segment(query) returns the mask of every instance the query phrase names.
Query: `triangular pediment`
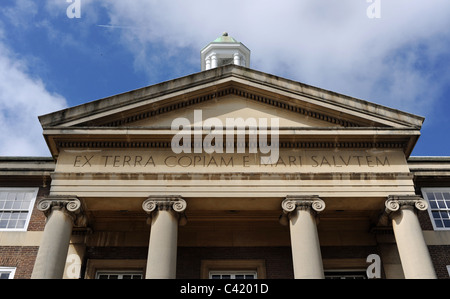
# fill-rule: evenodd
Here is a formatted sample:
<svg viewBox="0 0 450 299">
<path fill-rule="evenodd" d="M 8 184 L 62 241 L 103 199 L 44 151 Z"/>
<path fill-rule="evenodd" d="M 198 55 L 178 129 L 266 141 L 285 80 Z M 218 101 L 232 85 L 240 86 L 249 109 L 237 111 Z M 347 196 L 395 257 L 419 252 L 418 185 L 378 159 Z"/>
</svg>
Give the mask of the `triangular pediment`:
<svg viewBox="0 0 450 299">
<path fill-rule="evenodd" d="M 44 130 L 44 134 L 52 152 L 57 152 L 58 145 L 56 140 L 64 140 L 65 144 L 74 136 L 80 141 L 102 135 L 103 140 L 109 139 L 107 134 L 116 134 L 115 141 L 131 133 L 125 129 L 142 128 L 136 135 L 142 140 L 158 132 L 162 136 L 161 130 L 169 130 L 173 120 L 180 117 L 189 119 L 190 123 L 194 124 L 194 111 L 202 110 L 202 119 L 217 118 L 224 123 L 227 118 L 260 119 L 278 118 L 280 127 L 291 131 L 284 131 L 285 135 L 293 134 L 297 137 L 288 139 L 308 138 L 325 139 L 317 135 L 327 135 L 328 140 L 350 140 L 358 135 L 364 135 L 364 139 L 375 144 L 383 139 L 390 141 L 401 135 L 401 143 L 409 144 L 406 151 L 410 152 L 420 134 L 420 130 L 424 119 L 418 116 L 365 101 L 235 65 L 229 65 L 165 82 L 52 113 L 39 118 Z M 106 133 L 105 128 L 116 129 Z M 171 133 L 165 132 L 167 138 Z"/>
<path fill-rule="evenodd" d="M 227 107 L 230 97 L 239 98 L 242 102 L 236 101 L 232 102 L 238 107 L 238 113 L 245 113 L 245 109 L 255 110 L 256 114 L 269 110 L 271 115 L 285 115 L 287 123 L 310 126 L 377 127 L 411 127 L 420 128 L 424 119 L 414 115 L 361 100 L 274 76 L 234 65 L 229 65 L 224 67 L 207 71 L 91 102 L 39 117 L 43 127 L 98 127 L 105 126 L 114 127 L 133 126 L 137 124 L 157 124 L 156 119 L 162 120 L 165 114 L 170 119 L 168 114 L 178 110 L 182 114 L 187 109 L 197 109 L 201 103 L 205 108 L 223 104 L 224 115 L 233 112 L 233 108 Z M 216 110 L 221 108 L 216 106 Z"/>
<path fill-rule="evenodd" d="M 133 127 L 154 128 L 161 127 L 166 128 L 171 127 L 174 120 L 181 119 L 187 119 L 192 126 L 201 126 L 203 122 L 210 120 L 217 121 L 225 126 L 229 119 L 233 120 L 240 119 L 253 123 L 259 123 L 259 120 L 267 121 L 267 125 L 270 126 L 272 118 L 277 121 L 278 126 L 286 128 L 318 127 L 343 126 L 337 123 L 331 124 L 327 121 L 301 114 L 285 109 L 274 109 L 272 106 L 234 95 L 228 95 L 216 100 L 194 105 L 185 109 L 177 109 L 152 117 L 134 121 L 120 125 L 124 127 Z"/>
</svg>

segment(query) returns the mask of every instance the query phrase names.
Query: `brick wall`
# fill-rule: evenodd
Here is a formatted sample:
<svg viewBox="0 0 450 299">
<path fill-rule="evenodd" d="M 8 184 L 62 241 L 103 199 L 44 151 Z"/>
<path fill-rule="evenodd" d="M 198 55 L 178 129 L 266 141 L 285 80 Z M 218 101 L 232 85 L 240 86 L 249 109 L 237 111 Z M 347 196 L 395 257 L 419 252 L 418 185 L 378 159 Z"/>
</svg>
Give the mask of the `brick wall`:
<svg viewBox="0 0 450 299">
<path fill-rule="evenodd" d="M 429 216 L 429 215 L 428 211 L 418 211 L 417 214 L 422 230 L 433 230 L 433 225 Z"/>
<path fill-rule="evenodd" d="M 428 246 L 430 253 L 436 272 L 438 279 L 450 279 L 450 277 L 448 271 L 446 267 L 448 265 L 450 265 L 450 245 L 442 245 L 438 246 Z"/>
<path fill-rule="evenodd" d="M 0 267 L 15 267 L 16 269 L 14 277 L 16 279 L 29 279 L 31 276 L 38 250 L 38 246 L 0 246 Z M 45 226 L 45 217 L 43 213 L 36 208 L 37 204 L 41 198 L 45 197 L 49 192 L 49 186 L 39 188 L 34 208 L 33 209 L 28 228 L 27 231 L 43 231 Z M 4 232 L 10 234 L 17 234 L 17 232 Z"/>
<path fill-rule="evenodd" d="M 266 264 L 266 273 L 268 279 L 293 278 L 291 252 L 290 247 L 229 247 L 179 247 L 177 259 L 177 279 L 200 279 L 201 261 L 204 260 L 218 259 L 222 260 L 227 259 L 264 259 Z M 86 258 L 91 259 L 147 259 L 148 247 L 89 247 L 86 251 Z"/>
<path fill-rule="evenodd" d="M 44 213 L 38 210 L 37 207 L 37 203 L 42 199 L 48 195 L 50 190 L 49 186 L 45 187 L 41 187 L 38 192 L 38 193 L 32 213 L 30 220 L 29 226 L 28 227 L 28 231 L 44 231 L 46 219 Z"/>
<path fill-rule="evenodd" d="M 450 245 L 429 245 L 428 247 L 430 254 L 438 279 L 450 279 L 450 275 L 449 274 L 446 266 L 450 264 Z M 427 230 L 434 231 L 433 227 L 428 211 L 418 212 L 418 217 L 423 230 Z"/>
<path fill-rule="evenodd" d="M 38 251 L 38 247 L 27 247 L 11 246 L 6 247 L 0 247 L 0 266 L 5 267 L 15 267 L 16 269 L 14 279 L 31 279 L 31 274 L 33 269 L 36 256 Z"/>
<path fill-rule="evenodd" d="M 218 259 L 222 260 L 231 259 L 265 259 L 266 273 L 268 279 L 293 279 L 292 259 L 290 247 L 207 247 L 187 247 L 178 249 L 177 268 L 177 278 L 184 279 L 195 279 L 200 278 L 201 264 L 201 260 L 209 260 Z"/>
<path fill-rule="evenodd" d="M 267 279 L 294 279 L 293 273 L 291 247 L 178 247 L 177 258 L 177 279 L 199 279 L 201 276 L 201 264 L 202 260 L 253 259 L 261 259 L 265 261 Z M 147 259 L 148 248 L 144 247 L 89 247 L 86 251 L 86 258 L 91 259 Z M 333 246 L 331 247 L 321 247 L 322 257 L 326 259 L 366 259 L 369 254 L 378 253 L 376 247 L 372 246 Z"/>
</svg>

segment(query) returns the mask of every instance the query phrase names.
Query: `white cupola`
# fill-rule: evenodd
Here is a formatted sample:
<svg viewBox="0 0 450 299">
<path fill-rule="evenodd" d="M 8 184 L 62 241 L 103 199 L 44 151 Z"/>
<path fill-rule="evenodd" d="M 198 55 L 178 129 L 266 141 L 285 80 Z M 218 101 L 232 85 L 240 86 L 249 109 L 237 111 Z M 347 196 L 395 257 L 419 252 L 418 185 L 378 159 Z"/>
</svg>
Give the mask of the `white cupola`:
<svg viewBox="0 0 450 299">
<path fill-rule="evenodd" d="M 250 68 L 250 50 L 243 44 L 237 41 L 231 37 L 225 32 L 224 34 L 206 46 L 201 52 L 201 70 L 203 71 L 218 67 L 229 64 L 233 64 Z"/>
</svg>

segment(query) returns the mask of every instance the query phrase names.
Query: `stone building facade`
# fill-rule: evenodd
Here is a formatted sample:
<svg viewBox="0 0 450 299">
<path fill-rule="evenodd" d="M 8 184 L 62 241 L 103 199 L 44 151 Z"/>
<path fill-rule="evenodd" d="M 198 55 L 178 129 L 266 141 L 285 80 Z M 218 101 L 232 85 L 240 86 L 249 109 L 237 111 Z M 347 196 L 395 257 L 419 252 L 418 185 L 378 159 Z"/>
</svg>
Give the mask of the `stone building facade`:
<svg viewBox="0 0 450 299">
<path fill-rule="evenodd" d="M 202 72 L 70 108 L 39 117 L 52 157 L 0 157 L 0 275 L 4 278 L 62 278 L 73 279 L 120 278 L 178 278 L 182 279 L 217 278 L 297 279 L 306 278 L 449 278 L 450 252 L 450 159 L 446 157 L 411 157 L 411 153 L 420 135 L 422 117 L 254 70 L 248 67 L 250 53 L 244 45 L 225 35 L 206 47 L 202 53 Z"/>
</svg>

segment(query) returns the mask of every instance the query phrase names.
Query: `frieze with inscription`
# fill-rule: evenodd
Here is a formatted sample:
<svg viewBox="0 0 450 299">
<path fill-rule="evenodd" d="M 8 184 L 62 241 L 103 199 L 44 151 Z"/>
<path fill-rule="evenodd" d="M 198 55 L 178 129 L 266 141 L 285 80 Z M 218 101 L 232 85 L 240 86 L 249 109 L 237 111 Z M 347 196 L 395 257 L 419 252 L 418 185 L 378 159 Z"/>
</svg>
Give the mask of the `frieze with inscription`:
<svg viewBox="0 0 450 299">
<path fill-rule="evenodd" d="M 271 164 L 261 164 L 258 154 L 175 154 L 169 150 L 155 149 L 146 150 L 94 150 L 90 151 L 64 150 L 59 157 L 56 171 L 63 172 L 69 171 L 74 172 L 185 172 L 190 171 L 209 172 L 311 172 L 409 172 L 403 152 L 394 150 L 341 151 L 293 150 L 281 151 L 277 161 Z"/>
</svg>

